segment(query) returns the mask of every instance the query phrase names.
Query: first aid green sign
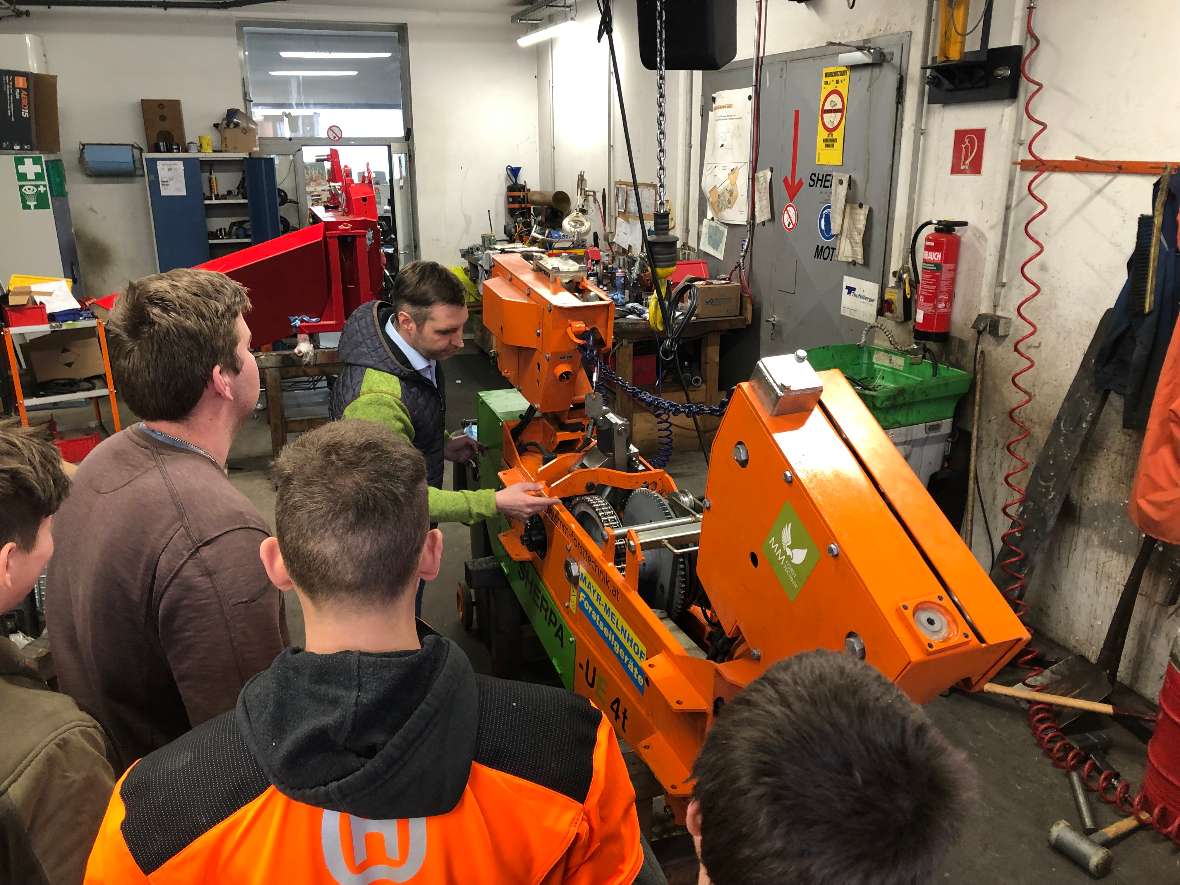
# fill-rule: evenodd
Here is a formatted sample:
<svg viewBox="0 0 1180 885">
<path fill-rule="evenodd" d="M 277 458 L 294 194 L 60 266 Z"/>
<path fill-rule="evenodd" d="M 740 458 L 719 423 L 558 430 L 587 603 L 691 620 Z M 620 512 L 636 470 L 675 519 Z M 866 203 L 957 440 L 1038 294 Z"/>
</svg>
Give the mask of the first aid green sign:
<svg viewBox="0 0 1180 885">
<path fill-rule="evenodd" d="M 795 600 L 819 559 L 818 550 L 804 524 L 790 503 L 785 503 L 763 546 L 763 551 L 791 602 Z"/>
<path fill-rule="evenodd" d="M 13 157 L 15 165 L 18 196 L 23 210 L 48 210 L 50 206 L 50 196 L 48 180 L 44 157 L 40 155 L 17 155 Z"/>
</svg>

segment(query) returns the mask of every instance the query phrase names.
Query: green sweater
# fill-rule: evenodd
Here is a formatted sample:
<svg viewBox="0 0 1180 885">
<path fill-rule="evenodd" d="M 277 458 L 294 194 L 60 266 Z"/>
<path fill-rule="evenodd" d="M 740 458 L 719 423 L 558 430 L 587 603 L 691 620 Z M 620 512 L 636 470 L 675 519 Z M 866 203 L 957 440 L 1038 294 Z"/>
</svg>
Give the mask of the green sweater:
<svg viewBox="0 0 1180 885">
<path fill-rule="evenodd" d="M 344 409 L 343 418 L 374 421 L 387 427 L 414 445 L 414 429 L 410 415 L 403 402 L 400 379 L 389 373 L 370 368 L 365 373 L 359 395 Z M 464 490 L 448 490 L 428 487 L 429 514 L 432 522 L 459 522 L 469 524 L 493 516 L 497 512 L 494 489 Z"/>
</svg>

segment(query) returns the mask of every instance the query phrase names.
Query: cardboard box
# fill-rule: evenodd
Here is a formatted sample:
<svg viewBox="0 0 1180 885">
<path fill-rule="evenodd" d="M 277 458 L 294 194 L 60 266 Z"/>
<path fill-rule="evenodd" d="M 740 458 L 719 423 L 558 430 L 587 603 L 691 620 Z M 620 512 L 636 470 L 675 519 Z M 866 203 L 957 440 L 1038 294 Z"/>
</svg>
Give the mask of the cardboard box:
<svg viewBox="0 0 1180 885">
<path fill-rule="evenodd" d="M 0 70 L 0 150 L 34 150 L 32 94 L 33 75 L 26 72 L 6 70 Z"/>
<path fill-rule="evenodd" d="M 697 284 L 698 302 L 695 318 L 702 319 L 723 318 L 741 315 L 741 293 L 739 284 L 719 281 L 704 281 Z"/>
<path fill-rule="evenodd" d="M 59 153 L 61 149 L 57 101 L 57 81 L 55 76 L 10 70 L 0 70 L 0 150 L 33 151 L 48 153 Z"/>
<path fill-rule="evenodd" d="M 252 126 L 248 128 L 238 127 L 220 130 L 221 138 L 221 151 L 229 153 L 250 153 L 256 151 L 258 147 L 258 129 Z"/>
<path fill-rule="evenodd" d="M 178 145 L 185 151 L 186 141 L 180 100 L 168 99 L 141 99 L 141 106 L 148 152 L 158 151 L 157 144 Z"/>
<path fill-rule="evenodd" d="M 25 352 L 36 380 L 40 383 L 56 380 L 76 380 L 104 374 L 104 365 L 96 330 L 91 328 L 66 329 L 48 334 L 30 341 L 25 347 Z"/>
</svg>

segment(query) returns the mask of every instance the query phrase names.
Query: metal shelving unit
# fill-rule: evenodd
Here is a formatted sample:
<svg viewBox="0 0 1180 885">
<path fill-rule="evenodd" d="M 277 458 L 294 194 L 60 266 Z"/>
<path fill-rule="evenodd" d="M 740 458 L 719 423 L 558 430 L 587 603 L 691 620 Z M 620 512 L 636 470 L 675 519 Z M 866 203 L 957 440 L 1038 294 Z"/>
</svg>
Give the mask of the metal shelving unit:
<svg viewBox="0 0 1180 885">
<path fill-rule="evenodd" d="M 121 425 L 114 382 L 111 369 L 104 322 L 97 320 L 78 320 L 70 322 L 25 326 L 5 327 L 3 331 L 6 352 L 18 411 L 22 425 L 29 426 L 29 410 L 34 411 L 67 403 L 92 403 L 96 420 L 101 424 L 100 400 L 104 397 L 108 398 L 115 432 L 121 430 Z M 104 387 L 53 395 L 26 397 L 20 374 L 25 364 L 18 349 L 32 340 L 63 331 L 89 328 L 95 330 L 103 362 Z"/>
</svg>

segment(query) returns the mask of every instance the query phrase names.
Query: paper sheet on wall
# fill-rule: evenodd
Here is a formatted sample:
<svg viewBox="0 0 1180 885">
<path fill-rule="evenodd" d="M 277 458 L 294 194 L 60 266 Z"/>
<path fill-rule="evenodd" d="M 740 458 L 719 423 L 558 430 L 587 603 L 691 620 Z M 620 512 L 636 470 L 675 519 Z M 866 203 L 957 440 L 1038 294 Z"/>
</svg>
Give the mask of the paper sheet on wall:
<svg viewBox="0 0 1180 885">
<path fill-rule="evenodd" d="M 758 171 L 755 176 L 755 223 L 762 223 L 770 220 L 772 214 L 771 209 L 770 180 L 771 170 L 767 169 Z"/>
<path fill-rule="evenodd" d="M 724 259 L 727 236 L 727 228 L 722 224 L 710 218 L 706 217 L 702 222 L 700 228 L 699 249 L 720 260 Z"/>
<path fill-rule="evenodd" d="M 842 229 L 844 210 L 846 204 L 850 186 L 850 176 L 846 174 L 834 174 L 831 192 L 831 213 L 832 233 L 839 234 Z"/>
<path fill-rule="evenodd" d="M 741 164 L 705 164 L 702 173 L 701 187 L 706 199 L 709 217 L 726 224 L 746 224 L 748 212 L 748 163 Z"/>
<path fill-rule="evenodd" d="M 701 188 L 709 207 L 709 215 L 716 220 L 728 224 L 745 224 L 748 218 L 749 186 L 749 162 L 752 92 L 749 88 L 715 92 L 708 120 Z"/>
<path fill-rule="evenodd" d="M 642 249 L 643 233 L 641 222 L 635 219 L 628 219 L 617 215 L 615 222 L 615 230 L 613 238 L 613 242 L 625 249 L 633 249 L 637 252 Z"/>
<path fill-rule="evenodd" d="M 719 91 L 712 95 L 713 105 L 709 115 L 704 162 L 708 164 L 726 164 L 749 163 L 752 93 L 750 88 Z"/>
<path fill-rule="evenodd" d="M 857 264 L 864 264 L 863 241 L 871 208 L 863 203 L 847 203 L 843 215 L 841 232 L 838 239 L 835 260 Z"/>
<path fill-rule="evenodd" d="M 845 276 L 842 283 L 841 314 L 864 323 L 871 324 L 876 322 L 878 301 L 880 288 L 878 283 Z"/>
<path fill-rule="evenodd" d="M 161 196 L 187 196 L 183 161 L 160 161 L 156 164 Z"/>
</svg>

